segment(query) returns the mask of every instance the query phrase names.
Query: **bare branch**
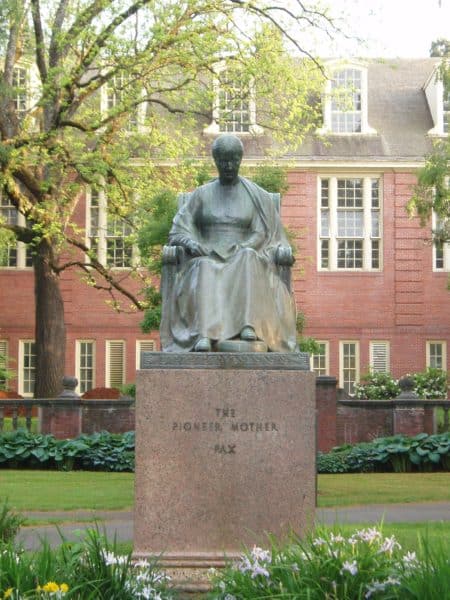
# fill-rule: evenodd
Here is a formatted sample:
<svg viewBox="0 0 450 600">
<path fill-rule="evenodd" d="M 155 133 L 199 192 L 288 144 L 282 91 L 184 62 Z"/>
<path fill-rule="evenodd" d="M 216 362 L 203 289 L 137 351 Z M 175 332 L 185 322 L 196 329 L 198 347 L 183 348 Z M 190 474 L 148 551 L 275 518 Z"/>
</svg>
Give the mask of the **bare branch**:
<svg viewBox="0 0 450 600">
<path fill-rule="evenodd" d="M 77 264 L 87 272 L 93 269 L 110 285 L 106 287 L 98 287 L 98 285 L 93 285 L 98 289 L 102 289 L 106 291 L 110 291 L 114 288 L 124 296 L 130 300 L 133 305 L 140 310 L 142 310 L 142 302 L 137 297 L 124 287 L 118 279 L 114 277 L 110 270 L 105 267 L 94 257 L 90 257 L 90 263 L 88 268 L 84 263 L 79 263 Z M 67 238 L 68 243 L 79 249 L 84 253 L 88 254 L 90 250 L 83 242 L 74 238 Z M 64 270 L 65 264 L 61 267 L 57 267 L 58 272 Z"/>
<path fill-rule="evenodd" d="M 42 25 L 40 4 L 38 0 L 31 0 L 31 9 L 34 27 L 36 47 L 36 61 L 42 82 L 46 82 L 48 73 L 45 55 L 45 39 Z"/>
<path fill-rule="evenodd" d="M 55 18 L 52 29 L 52 35 L 49 48 L 49 66 L 54 68 L 57 64 L 59 59 L 58 44 L 58 38 L 61 34 L 61 29 L 64 21 L 69 0 L 60 0 L 56 13 Z"/>
</svg>

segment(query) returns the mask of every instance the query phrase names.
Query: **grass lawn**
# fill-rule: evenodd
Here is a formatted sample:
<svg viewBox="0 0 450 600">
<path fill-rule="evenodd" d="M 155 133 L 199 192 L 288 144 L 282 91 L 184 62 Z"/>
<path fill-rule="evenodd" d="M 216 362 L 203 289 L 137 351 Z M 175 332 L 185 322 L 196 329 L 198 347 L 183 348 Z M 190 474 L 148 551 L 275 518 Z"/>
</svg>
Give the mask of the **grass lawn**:
<svg viewBox="0 0 450 600">
<path fill-rule="evenodd" d="M 1 498 L 6 499 L 12 508 L 22 511 L 60 511 L 81 509 L 104 510 L 112 510 L 129 509 L 133 506 L 134 496 L 134 473 L 115 473 L 74 471 L 70 472 L 22 470 L 0 470 L 0 482 Z"/>
<path fill-rule="evenodd" d="M 35 471 L 0 469 L 0 487 L 2 499 L 7 499 L 13 509 L 27 511 L 73 510 L 77 509 L 110 510 L 130 509 L 133 505 L 134 497 L 134 474 L 127 473 Z M 450 501 L 450 473 L 437 473 L 397 474 L 354 474 L 322 475 L 318 476 L 318 507 L 328 507 L 385 503 L 402 503 L 438 501 Z"/>
<path fill-rule="evenodd" d="M 328 507 L 356 505 L 379 504 L 450 501 L 450 473 L 369 473 L 365 474 L 318 475 L 318 507 Z"/>
</svg>

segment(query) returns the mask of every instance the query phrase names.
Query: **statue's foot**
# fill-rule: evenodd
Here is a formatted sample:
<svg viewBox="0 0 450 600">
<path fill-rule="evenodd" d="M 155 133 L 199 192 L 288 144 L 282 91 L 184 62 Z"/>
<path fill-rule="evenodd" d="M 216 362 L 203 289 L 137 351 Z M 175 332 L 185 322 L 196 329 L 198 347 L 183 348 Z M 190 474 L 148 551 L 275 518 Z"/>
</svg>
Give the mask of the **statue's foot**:
<svg viewBox="0 0 450 600">
<path fill-rule="evenodd" d="M 257 339 L 256 333 L 255 333 L 254 329 L 250 326 L 246 326 L 241 330 L 240 335 L 240 339 L 246 341 L 256 341 Z"/>
<path fill-rule="evenodd" d="M 211 352 L 212 348 L 210 339 L 206 337 L 202 338 L 201 337 L 195 345 L 194 350 L 196 352 Z"/>
</svg>

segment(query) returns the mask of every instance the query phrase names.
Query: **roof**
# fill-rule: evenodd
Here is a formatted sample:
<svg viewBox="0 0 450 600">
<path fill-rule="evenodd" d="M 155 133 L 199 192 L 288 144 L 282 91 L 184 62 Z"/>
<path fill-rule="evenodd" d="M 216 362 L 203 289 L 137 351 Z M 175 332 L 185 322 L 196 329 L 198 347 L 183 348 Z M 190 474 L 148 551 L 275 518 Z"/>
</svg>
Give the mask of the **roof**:
<svg viewBox="0 0 450 600">
<path fill-rule="evenodd" d="M 359 161 L 366 159 L 382 161 L 395 159 L 409 161 L 421 160 L 432 148 L 432 139 L 427 133 L 434 126 L 425 93 L 424 87 L 440 61 L 439 57 L 422 59 L 373 59 L 366 62 L 368 73 L 368 124 L 377 132 L 373 134 L 348 134 L 310 135 L 304 143 L 285 157 L 304 160 L 334 160 L 345 159 Z M 265 135 L 262 139 L 243 139 L 246 159 L 254 159 L 263 154 L 263 149 L 271 144 Z"/>
</svg>

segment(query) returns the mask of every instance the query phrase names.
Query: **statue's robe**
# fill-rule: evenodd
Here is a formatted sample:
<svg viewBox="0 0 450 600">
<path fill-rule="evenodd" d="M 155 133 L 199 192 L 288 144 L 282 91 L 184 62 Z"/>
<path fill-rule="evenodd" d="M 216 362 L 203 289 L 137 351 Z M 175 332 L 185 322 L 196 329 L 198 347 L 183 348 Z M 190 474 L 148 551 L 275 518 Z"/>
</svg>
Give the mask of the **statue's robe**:
<svg viewBox="0 0 450 600">
<path fill-rule="evenodd" d="M 253 327 L 258 338 L 268 345 L 269 351 L 288 352 L 296 350 L 296 319 L 295 306 L 292 296 L 278 274 L 274 259 L 278 246 L 289 246 L 271 196 L 257 185 L 240 176 L 238 183 L 231 187 L 222 186 L 217 179 L 196 189 L 175 217 L 169 238 L 170 245 L 185 245 L 188 240 L 194 240 L 208 250 L 208 256 L 193 257 L 186 261 L 178 272 L 169 297 L 163 297 L 161 329 L 161 343 L 164 351 L 191 351 L 199 339 L 206 337 L 214 341 L 228 340 L 237 337 L 245 326 Z"/>
</svg>

